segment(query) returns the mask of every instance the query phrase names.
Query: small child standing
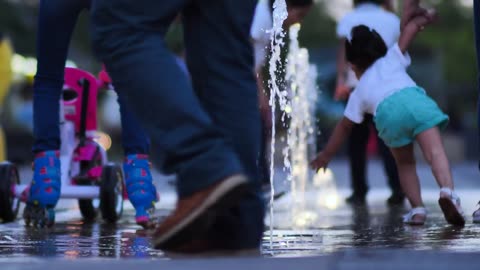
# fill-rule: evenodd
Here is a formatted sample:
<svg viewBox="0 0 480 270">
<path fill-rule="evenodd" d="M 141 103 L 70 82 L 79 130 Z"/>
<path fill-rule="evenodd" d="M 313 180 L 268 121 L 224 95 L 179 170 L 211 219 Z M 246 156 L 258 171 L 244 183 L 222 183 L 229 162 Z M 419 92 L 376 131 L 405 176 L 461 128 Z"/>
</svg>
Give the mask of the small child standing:
<svg viewBox="0 0 480 270">
<path fill-rule="evenodd" d="M 440 135 L 440 129 L 444 128 L 448 122 L 448 116 L 443 113 L 436 104 L 407 74 L 406 69 L 411 62 L 406 50 L 418 32 L 435 19 L 435 12 L 429 12 L 418 6 L 418 1 L 406 1 L 402 18 L 402 30 L 398 43 L 388 49 L 378 33 L 363 25 L 353 28 L 350 36 L 345 43 L 346 57 L 357 77 L 360 81 L 350 96 L 343 118 L 337 125 L 325 148 L 310 164 L 315 169 L 325 168 L 350 132 L 354 124 L 363 123 L 365 113 L 374 114 L 374 121 L 381 137 L 391 150 L 398 168 L 401 185 L 412 207 L 411 211 L 404 217 L 404 223 L 412 225 L 424 225 L 427 213 L 422 200 L 413 149 L 413 142 L 417 141 L 427 162 L 431 166 L 433 174 L 440 188 L 440 194 L 439 203 L 446 219 L 451 224 L 464 226 L 465 221 L 460 204 L 460 198 L 453 192 L 454 186 L 449 165 Z"/>
</svg>

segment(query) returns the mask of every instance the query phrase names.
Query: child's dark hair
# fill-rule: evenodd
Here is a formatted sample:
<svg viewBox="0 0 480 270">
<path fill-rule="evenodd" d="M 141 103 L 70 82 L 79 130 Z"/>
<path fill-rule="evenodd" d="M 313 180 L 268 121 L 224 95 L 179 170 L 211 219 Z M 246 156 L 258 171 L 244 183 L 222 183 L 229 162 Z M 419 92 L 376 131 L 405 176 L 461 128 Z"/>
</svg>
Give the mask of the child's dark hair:
<svg viewBox="0 0 480 270">
<path fill-rule="evenodd" d="M 381 36 L 374 30 L 370 30 L 367 26 L 363 25 L 355 26 L 351 31 L 351 39 L 345 42 L 346 57 L 347 61 L 354 65 L 361 70 L 365 70 L 369 67 L 378 59 L 384 56 L 387 52 L 387 47 Z"/>
</svg>

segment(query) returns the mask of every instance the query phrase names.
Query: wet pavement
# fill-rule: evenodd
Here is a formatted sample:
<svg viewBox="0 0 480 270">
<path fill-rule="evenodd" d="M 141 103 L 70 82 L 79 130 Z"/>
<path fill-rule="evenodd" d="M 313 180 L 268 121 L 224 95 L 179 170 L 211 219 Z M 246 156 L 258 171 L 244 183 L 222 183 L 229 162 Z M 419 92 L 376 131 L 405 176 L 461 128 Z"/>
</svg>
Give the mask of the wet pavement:
<svg viewBox="0 0 480 270">
<path fill-rule="evenodd" d="M 467 216 L 467 224 L 463 228 L 447 225 L 436 202 L 438 193 L 427 167 L 423 165 L 419 168 L 424 190 L 423 194 L 429 210 L 428 220 L 425 226 L 418 227 L 406 226 L 401 223 L 402 216 L 409 207 L 392 208 L 386 207 L 385 200 L 389 196 L 380 163 L 372 162 L 369 173 L 372 189 L 369 195 L 367 207 L 351 207 L 343 203 L 343 198 L 348 195 L 348 173 L 345 161 L 337 161 L 331 164 L 332 173 L 330 181 L 334 183 L 307 185 L 306 193 L 298 194 L 288 193 L 277 201 L 274 208 L 273 231 L 266 230 L 261 255 L 268 258 L 316 256 L 323 256 L 343 257 L 353 253 L 360 258 L 371 256 L 381 256 L 387 250 L 410 257 L 409 252 L 434 251 L 437 259 L 439 252 L 460 254 L 480 252 L 480 225 L 472 224 L 470 216 L 480 198 L 480 185 L 474 163 L 461 164 L 453 168 L 454 175 L 457 180 L 457 192 L 462 199 L 462 204 Z M 150 239 L 134 222 L 132 206 L 127 201 L 123 218 L 115 225 L 105 224 L 100 220 L 94 223 L 87 224 L 82 221 L 75 200 L 65 200 L 60 203 L 55 227 L 50 229 L 40 229 L 26 228 L 22 220 L 7 224 L 0 224 L 0 262 L 27 262 L 48 258 L 73 259 L 84 258 L 88 261 L 115 258 L 145 258 L 164 261 L 170 257 L 152 247 Z M 174 206 L 176 199 L 172 186 L 168 183 L 171 179 L 156 174 L 156 184 L 161 192 L 161 202 L 157 205 L 159 217 L 165 216 Z M 28 168 L 21 171 L 22 179 L 28 179 Z M 285 183 L 279 180 L 278 189 L 285 188 Z M 330 264 L 329 259 L 322 259 L 325 265 Z M 266 217 L 267 228 L 271 219 Z M 278 176 L 281 180 L 283 176 L 279 172 Z M 321 199 L 329 197 L 328 202 Z"/>
</svg>

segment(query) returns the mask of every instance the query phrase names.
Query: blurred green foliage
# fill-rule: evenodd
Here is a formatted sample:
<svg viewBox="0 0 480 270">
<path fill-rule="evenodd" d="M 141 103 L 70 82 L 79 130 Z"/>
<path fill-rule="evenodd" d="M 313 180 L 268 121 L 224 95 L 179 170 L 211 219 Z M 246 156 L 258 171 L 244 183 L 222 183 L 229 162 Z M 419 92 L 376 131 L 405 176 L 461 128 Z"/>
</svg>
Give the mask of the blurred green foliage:
<svg viewBox="0 0 480 270">
<path fill-rule="evenodd" d="M 324 8 L 325 2 L 319 2 L 309 13 L 305 18 L 302 23 L 302 27 L 299 36 L 299 41 L 303 47 L 310 48 L 321 48 L 326 46 L 330 46 L 337 43 L 336 36 L 336 23 L 332 17 L 328 15 L 326 9 Z"/>
<path fill-rule="evenodd" d="M 429 47 L 438 50 L 442 56 L 444 73 L 445 78 L 448 82 L 455 83 L 471 83 L 475 82 L 477 75 L 475 47 L 474 43 L 473 16 L 472 9 L 461 5 L 460 1 L 454 0 L 435 1 L 429 0 L 430 4 L 435 7 L 439 14 L 439 20 L 434 24 L 427 27 L 425 31 L 418 36 L 416 44 L 422 46 Z"/>
</svg>

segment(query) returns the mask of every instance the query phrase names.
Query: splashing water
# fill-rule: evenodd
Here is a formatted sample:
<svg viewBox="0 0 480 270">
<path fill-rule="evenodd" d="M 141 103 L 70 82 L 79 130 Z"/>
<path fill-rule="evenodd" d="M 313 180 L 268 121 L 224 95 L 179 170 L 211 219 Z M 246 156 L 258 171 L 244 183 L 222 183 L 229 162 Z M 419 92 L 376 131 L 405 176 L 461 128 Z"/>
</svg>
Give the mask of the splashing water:
<svg viewBox="0 0 480 270">
<path fill-rule="evenodd" d="M 304 48 L 300 48 L 298 40 L 298 34 L 300 30 L 300 24 L 295 24 L 290 27 L 289 32 L 290 42 L 286 70 L 286 80 L 290 87 L 290 96 L 291 101 L 289 105 L 290 117 L 290 123 L 288 131 L 287 146 L 284 150 L 285 156 L 285 165 L 289 165 L 292 197 L 292 220 L 295 220 L 305 212 L 305 195 L 308 182 L 312 177 L 312 170 L 309 169 L 309 157 L 315 149 L 309 149 L 310 146 L 315 146 L 315 108 L 318 90 L 316 84 L 317 74 L 317 70 L 315 66 L 310 64 L 308 50 Z M 302 223 L 296 225 L 304 225 L 303 221 Z"/>
<path fill-rule="evenodd" d="M 275 143 L 275 119 L 276 103 L 278 98 L 280 109 L 283 112 L 282 119 L 283 120 L 285 116 L 285 110 L 288 104 L 287 91 L 280 89 L 278 78 L 276 73 L 278 66 L 281 66 L 281 49 L 284 44 L 283 39 L 285 37 L 285 33 L 282 27 L 284 22 L 288 15 L 287 6 L 285 0 L 275 0 L 273 6 L 273 28 L 269 31 L 271 43 L 271 57 L 269 61 L 269 71 L 270 79 L 268 83 L 269 84 L 270 94 L 269 104 L 272 109 L 272 129 L 270 161 L 270 183 L 271 187 L 270 206 L 270 247 L 273 247 L 273 212 L 274 190 L 274 165 Z"/>
<path fill-rule="evenodd" d="M 307 139 L 310 121 L 310 108 L 311 103 L 307 95 L 307 81 L 309 73 L 308 50 L 299 47 L 298 39 L 298 33 L 300 29 L 300 25 L 296 24 L 291 27 L 289 31 L 290 35 L 289 54 L 288 54 L 286 70 L 286 79 L 290 86 L 291 94 L 290 115 L 291 117 L 287 140 L 287 146 L 284 152 L 289 154 L 285 155 L 285 164 L 289 159 L 290 171 L 289 179 L 291 182 L 291 189 L 294 205 L 300 202 L 300 207 L 304 209 L 304 199 L 299 197 L 304 194 L 306 185 L 309 178 Z M 293 214 L 296 215 L 297 209 L 293 209 Z"/>
<path fill-rule="evenodd" d="M 315 174 L 309 167 L 309 158 L 315 153 L 316 139 L 315 110 L 318 96 L 317 79 L 318 73 L 315 65 L 310 65 L 308 50 L 299 46 L 298 35 L 300 28 L 300 24 L 296 24 L 290 27 L 289 34 L 290 39 L 289 50 L 285 67 L 281 61 L 281 50 L 284 45 L 285 32 L 282 27 L 284 21 L 288 16 L 285 0 L 275 0 L 273 14 L 273 27 L 269 32 L 271 40 L 271 57 L 269 63 L 270 81 L 269 79 L 270 98 L 269 103 L 272 109 L 272 130 L 270 160 L 270 183 L 271 187 L 270 206 L 270 249 L 273 249 L 274 199 L 274 177 L 275 131 L 275 115 L 278 103 L 281 114 L 281 120 L 284 124 L 289 121 L 287 145 L 282 151 L 284 156 L 283 165 L 288 174 L 287 178 L 290 182 L 292 197 L 291 226 L 297 228 L 304 228 L 313 224 L 318 219 L 317 206 L 330 208 L 335 209 L 338 203 L 338 197 L 332 173 L 327 174 L 321 173 Z M 318 189 L 319 194 L 315 191 L 315 197 L 320 199 L 316 201 L 315 210 L 307 209 L 306 205 L 305 194 Z M 277 71 L 285 68 L 285 78 L 278 78 Z M 311 190 L 307 185 L 311 183 L 315 188 Z"/>
</svg>

